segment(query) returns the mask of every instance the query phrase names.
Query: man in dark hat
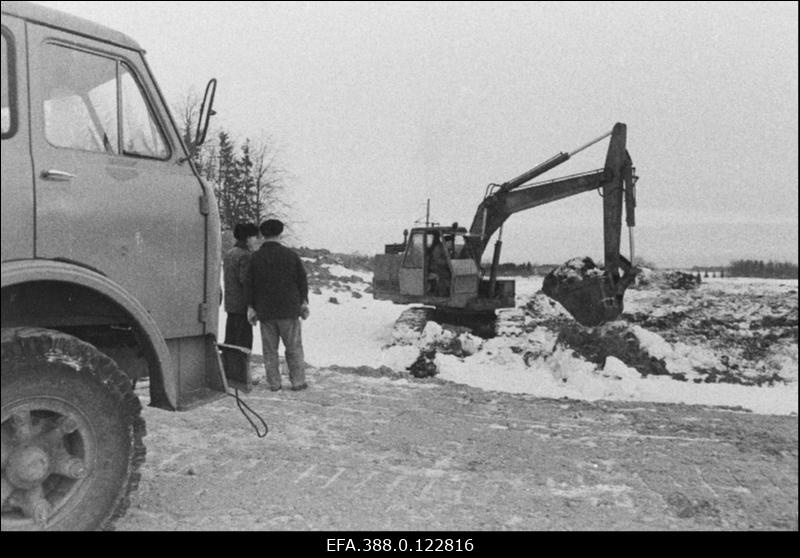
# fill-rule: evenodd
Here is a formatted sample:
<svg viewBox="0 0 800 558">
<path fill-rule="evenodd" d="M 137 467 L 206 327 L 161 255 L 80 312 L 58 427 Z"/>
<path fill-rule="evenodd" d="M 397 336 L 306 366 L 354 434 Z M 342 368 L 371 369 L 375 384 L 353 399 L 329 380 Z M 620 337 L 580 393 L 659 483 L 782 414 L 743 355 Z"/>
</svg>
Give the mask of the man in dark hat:
<svg viewBox="0 0 800 558">
<path fill-rule="evenodd" d="M 247 316 L 248 305 L 245 296 L 245 285 L 248 281 L 250 256 L 256 247 L 258 236 L 258 227 L 252 223 L 237 223 L 233 231 L 235 245 L 223 255 L 223 298 L 226 315 L 225 336 L 224 345 L 241 348 L 231 350 L 228 346 L 223 351 L 222 356 L 227 377 L 240 382 L 249 383 L 249 356 L 253 343 L 253 327 Z"/>
<path fill-rule="evenodd" d="M 262 247 L 251 256 L 249 281 L 246 291 L 246 298 L 248 302 L 248 318 L 252 324 L 260 322 L 266 378 L 271 390 L 276 391 L 281 389 L 281 379 L 278 354 L 279 342 L 283 341 L 292 390 L 306 389 L 305 367 L 300 318 L 306 319 L 309 315 L 308 304 L 308 287 L 306 271 L 300 258 L 295 252 L 279 243 L 284 226 L 280 220 L 268 219 L 261 224 L 259 229 L 264 239 Z"/>
<path fill-rule="evenodd" d="M 252 223 L 237 223 L 234 228 L 235 245 L 224 256 L 223 261 L 224 305 L 227 316 L 226 321 L 225 343 L 231 345 L 252 349 L 253 337 L 253 328 L 247 317 L 247 311 L 248 305 L 245 299 L 245 285 L 248 275 L 250 256 L 256 246 L 259 231 L 256 225 Z"/>
</svg>

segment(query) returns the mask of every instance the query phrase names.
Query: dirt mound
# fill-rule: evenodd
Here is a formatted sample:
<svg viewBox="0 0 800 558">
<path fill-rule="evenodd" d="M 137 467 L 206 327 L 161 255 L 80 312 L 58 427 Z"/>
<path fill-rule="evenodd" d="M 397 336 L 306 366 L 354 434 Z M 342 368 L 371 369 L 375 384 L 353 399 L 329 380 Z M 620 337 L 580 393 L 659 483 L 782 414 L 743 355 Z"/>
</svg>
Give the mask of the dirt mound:
<svg viewBox="0 0 800 558">
<path fill-rule="evenodd" d="M 668 271 L 645 269 L 640 272 L 631 288 L 638 289 L 667 289 L 690 290 L 697 289 L 703 281 L 699 273 L 694 274 L 676 270 Z"/>
<path fill-rule="evenodd" d="M 435 309 L 428 307 L 411 307 L 404 310 L 395 322 L 393 327 L 392 336 L 395 343 L 400 344 L 414 344 L 425 328 L 427 324 L 432 318 Z"/>
<path fill-rule="evenodd" d="M 538 326 L 542 325 L 549 326 L 556 329 L 562 325 L 573 321 L 572 319 L 562 306 L 541 292 L 536 294 L 528 300 L 522 308 L 526 316 L 526 320 L 525 331 L 531 330 Z"/>
<path fill-rule="evenodd" d="M 362 274 L 372 272 L 371 258 L 355 254 L 337 254 L 325 249 L 313 249 L 302 247 L 293 250 L 302 258 L 308 278 L 309 286 L 316 295 L 321 293 L 320 288 L 325 287 L 338 292 L 349 292 L 357 298 L 361 296 L 360 290 L 366 292 L 364 286 L 369 283 Z"/>
<path fill-rule="evenodd" d="M 646 295 L 648 311 L 622 314 L 625 321 L 657 334 L 670 344 L 688 349 L 702 347 L 714 357 L 694 366 L 695 381 L 714 383 L 733 383 L 745 385 L 771 385 L 792 380 L 792 376 L 786 373 L 787 363 L 797 359 L 798 321 L 797 298 L 778 292 L 763 291 L 759 289 L 745 289 L 735 292 L 708 290 L 683 292 L 679 294 L 670 289 L 655 289 Z"/>
<path fill-rule="evenodd" d="M 621 328 L 605 329 L 587 329 L 573 323 L 563 325 L 558 335 L 557 343 L 570 348 L 583 358 L 600 366 L 604 366 L 608 357 L 615 357 L 627 365 L 637 370 L 642 376 L 655 375 L 671 375 L 667 369 L 665 361 L 654 357 L 641 347 L 638 338 L 631 332 Z M 677 379 L 686 379 L 677 375 L 671 374 Z"/>
<path fill-rule="evenodd" d="M 682 289 L 686 290 L 695 289 L 701 284 L 702 280 L 700 274 L 694 274 L 678 271 L 671 271 L 664 274 L 664 282 L 667 287 L 673 289 Z"/>
<path fill-rule="evenodd" d="M 355 271 L 364 271 L 369 272 L 373 271 L 373 257 L 357 254 L 351 254 L 333 253 L 326 249 L 314 249 L 303 247 L 293 249 L 301 258 L 305 258 L 305 263 L 312 261 L 318 265 L 339 265 Z"/>
</svg>

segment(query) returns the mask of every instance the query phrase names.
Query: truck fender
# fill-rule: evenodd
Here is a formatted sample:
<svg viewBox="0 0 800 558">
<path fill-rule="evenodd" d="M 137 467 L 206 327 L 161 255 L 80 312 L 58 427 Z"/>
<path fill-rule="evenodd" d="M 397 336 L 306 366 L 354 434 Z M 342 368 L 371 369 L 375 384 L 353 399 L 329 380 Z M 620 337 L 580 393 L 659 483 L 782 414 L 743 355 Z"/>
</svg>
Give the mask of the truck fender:
<svg viewBox="0 0 800 558">
<path fill-rule="evenodd" d="M 178 379 L 174 373 L 168 348 L 158 326 L 147 310 L 135 297 L 109 278 L 92 269 L 71 263 L 60 261 L 43 259 L 4 261 L 0 273 L 0 282 L 3 289 L 12 285 L 38 281 L 53 281 L 79 285 L 85 287 L 105 296 L 117 304 L 128 313 L 131 319 L 140 329 L 150 346 L 155 362 L 151 362 L 151 374 L 157 374 L 163 381 L 164 394 L 171 408 L 177 409 L 177 393 Z"/>
</svg>

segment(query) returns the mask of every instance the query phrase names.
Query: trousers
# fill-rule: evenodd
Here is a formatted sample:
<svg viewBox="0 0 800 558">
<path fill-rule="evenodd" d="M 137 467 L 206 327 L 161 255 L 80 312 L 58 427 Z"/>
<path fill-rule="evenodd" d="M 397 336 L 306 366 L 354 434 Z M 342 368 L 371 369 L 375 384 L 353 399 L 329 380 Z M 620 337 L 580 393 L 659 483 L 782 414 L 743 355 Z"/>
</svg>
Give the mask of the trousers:
<svg viewBox="0 0 800 558">
<path fill-rule="evenodd" d="M 231 345 L 243 347 L 251 350 L 253 346 L 253 327 L 249 322 L 246 314 L 232 313 L 228 313 L 226 318 L 225 343 Z"/>
<path fill-rule="evenodd" d="M 305 365 L 302 339 L 301 322 L 299 318 L 289 318 L 260 321 L 264 363 L 267 383 L 271 389 L 277 389 L 281 387 L 281 377 L 279 363 L 279 342 L 284 342 L 286 360 L 289 371 L 289 378 L 292 386 L 299 386 L 305 383 Z"/>
</svg>

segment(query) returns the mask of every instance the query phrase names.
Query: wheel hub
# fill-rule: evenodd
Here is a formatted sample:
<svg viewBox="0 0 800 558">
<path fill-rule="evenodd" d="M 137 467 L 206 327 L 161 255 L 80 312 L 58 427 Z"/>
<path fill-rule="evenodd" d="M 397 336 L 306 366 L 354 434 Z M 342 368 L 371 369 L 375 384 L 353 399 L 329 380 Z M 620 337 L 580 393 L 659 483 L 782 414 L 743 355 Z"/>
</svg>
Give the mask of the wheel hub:
<svg viewBox="0 0 800 558">
<path fill-rule="evenodd" d="M 20 489 L 27 490 L 32 488 L 42 483 L 51 474 L 51 461 L 47 452 L 38 446 L 32 445 L 17 448 L 10 456 L 5 471 L 6 477 L 11 484 Z"/>
<path fill-rule="evenodd" d="M 49 400 L 39 400 L 4 413 L 2 442 L 3 454 L 2 481 L 2 505 L 4 528 L 6 520 L 30 521 L 43 527 L 74 494 L 89 472 L 86 460 L 86 451 L 91 451 L 91 442 L 88 431 L 71 409 Z M 76 455 L 75 447 L 81 448 Z"/>
</svg>

